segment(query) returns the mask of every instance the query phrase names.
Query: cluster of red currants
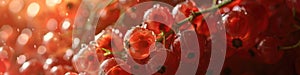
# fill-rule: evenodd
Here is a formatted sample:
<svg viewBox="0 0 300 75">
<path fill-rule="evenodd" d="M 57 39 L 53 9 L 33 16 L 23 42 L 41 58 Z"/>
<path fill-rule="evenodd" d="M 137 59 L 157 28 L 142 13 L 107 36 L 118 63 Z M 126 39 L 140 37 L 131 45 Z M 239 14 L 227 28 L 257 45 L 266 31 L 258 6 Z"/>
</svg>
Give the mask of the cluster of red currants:
<svg viewBox="0 0 300 75">
<path fill-rule="evenodd" d="M 129 23 L 124 22 L 123 25 L 117 25 L 116 21 L 120 18 L 119 15 L 108 18 L 115 20 L 109 20 L 110 24 L 102 25 L 107 23 L 106 19 L 100 18 L 97 32 L 105 32 L 102 38 L 98 38 L 98 44 L 100 45 L 97 50 L 100 61 L 104 65 L 108 66 L 103 69 L 103 73 L 111 75 L 120 74 L 129 74 L 136 71 L 131 69 L 136 69 L 137 65 L 132 65 L 133 61 L 128 58 L 132 57 L 134 61 L 140 64 L 147 64 L 153 62 L 154 56 L 163 56 L 158 52 L 167 51 L 167 58 L 163 65 L 160 66 L 154 74 L 175 74 L 178 70 L 180 64 L 195 62 L 198 62 L 192 66 L 198 66 L 196 70 L 196 74 L 207 74 L 211 70 L 207 70 L 211 56 L 211 46 L 212 42 L 218 42 L 213 35 L 225 30 L 226 36 L 216 38 L 225 38 L 227 47 L 224 65 L 221 74 L 227 75 L 254 74 L 277 74 L 275 71 L 282 73 L 288 72 L 288 74 L 299 74 L 299 52 L 300 38 L 299 33 L 300 29 L 299 16 L 299 1 L 295 0 L 278 0 L 274 1 L 264 0 L 216 0 L 215 2 L 211 1 L 201 5 L 201 0 L 188 0 L 182 3 L 175 4 L 173 9 L 158 5 L 154 5 L 146 6 L 142 9 L 137 8 L 132 10 L 133 5 L 144 2 L 135 2 L 124 6 L 127 6 L 125 13 L 128 14 L 134 14 L 134 17 L 125 15 L 127 21 L 132 21 Z M 279 71 L 283 65 L 287 65 L 287 63 L 296 64 L 288 67 L 283 67 L 289 70 Z M 153 71 L 153 68 L 147 66 L 142 69 L 144 73 L 149 71 Z M 120 68 L 120 65 L 126 65 L 130 67 L 130 71 Z M 117 28 L 105 28 L 110 25 L 111 24 L 116 24 Z M 122 9 L 116 6 L 114 7 L 106 7 L 110 9 Z M 133 20 L 138 22 L 142 21 L 141 24 L 132 23 Z M 125 36 L 117 36 L 120 34 L 125 34 Z M 118 47 L 114 50 L 111 46 Z M 105 55 L 108 51 L 111 55 Z M 146 10 L 145 14 L 140 12 Z M 104 28 L 109 30 L 102 31 Z M 113 4 L 118 4 L 118 2 L 114 2 Z M 120 59 L 122 62 L 117 63 Z M 113 15 L 105 15 L 109 17 Z M 123 56 L 119 54 L 123 52 Z M 276 64 L 276 67 L 271 66 Z M 114 56 L 115 53 L 118 57 Z"/>
<path fill-rule="evenodd" d="M 80 74 L 85 75 L 130 75 L 134 74 L 141 75 L 145 74 L 164 75 L 203 75 L 207 74 L 236 75 L 293 75 L 300 74 L 300 0 L 113 0 L 96 14 L 98 19 L 96 30 L 96 40 L 87 44 L 82 44 L 79 51 L 74 50 L 72 46 L 77 46 L 82 40 L 71 36 L 75 33 L 73 27 L 76 27 L 75 23 L 84 23 L 79 19 L 75 19 L 75 14 L 80 14 L 85 17 L 89 14 L 88 9 L 80 9 L 80 3 L 85 2 L 80 0 L 49 0 L 43 1 L 3 0 L 0 4 L 0 12 L 4 12 L 0 16 L 0 35 L 0 75 L 5 74 L 14 75 L 43 74 L 50 75 L 55 74 L 76 75 Z M 213 52 L 221 52 L 225 54 L 224 58 L 219 59 L 225 60 L 221 66 L 220 72 L 209 67 L 217 67 L 211 65 L 212 61 L 217 61 L 217 59 L 211 59 L 221 55 L 213 55 Z M 213 50 L 213 44 L 221 45 L 225 41 L 226 50 Z M 22 10 L 24 5 L 28 5 L 27 10 Z"/>
</svg>

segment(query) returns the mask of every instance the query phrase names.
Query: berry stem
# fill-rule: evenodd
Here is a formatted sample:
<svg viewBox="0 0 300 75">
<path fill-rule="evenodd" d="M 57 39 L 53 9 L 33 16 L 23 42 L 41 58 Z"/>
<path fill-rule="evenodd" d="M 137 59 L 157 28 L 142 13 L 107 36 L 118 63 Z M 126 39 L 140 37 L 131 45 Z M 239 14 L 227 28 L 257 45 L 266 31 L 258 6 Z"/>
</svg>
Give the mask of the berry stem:
<svg viewBox="0 0 300 75">
<path fill-rule="evenodd" d="M 222 7 L 232 2 L 232 0 L 225 0 L 225 1 L 219 4 L 213 6 L 209 8 L 198 12 L 194 12 L 188 17 L 184 19 L 178 23 L 175 24 L 177 25 L 173 25 L 173 29 L 177 30 L 175 31 L 177 32 L 179 31 L 177 31 L 179 27 L 180 27 L 184 24 L 189 21 L 191 21 L 196 17 L 204 13 L 206 13 L 212 11 L 213 11 Z M 165 33 L 166 38 L 167 37 L 173 33 L 175 32 L 172 30 L 170 31 Z M 163 41 L 163 38 L 160 38 L 156 40 L 159 42 Z M 218 1 L 216 0 L 213 2 Z"/>
<path fill-rule="evenodd" d="M 290 46 L 280 46 L 279 49 L 282 50 L 292 49 L 300 46 L 300 41 L 298 41 L 298 43 L 294 45 Z"/>
<path fill-rule="evenodd" d="M 292 25 L 299 30 L 300 30 L 300 25 L 299 27 L 298 23 L 300 23 L 300 21 L 296 16 L 296 9 L 294 7 L 292 10 L 293 14 L 292 12 L 295 22 L 296 21 L 297 24 L 294 24 Z"/>
<path fill-rule="evenodd" d="M 293 26 L 299 30 L 300 30 L 300 26 L 296 25 L 298 24 L 293 24 Z"/>
<path fill-rule="evenodd" d="M 113 53 L 109 50 L 105 48 L 101 48 L 101 50 L 105 51 L 104 56 L 106 56 L 111 54 Z"/>
<path fill-rule="evenodd" d="M 232 0 L 225 0 L 225 1 L 219 4 L 213 6 L 209 8 L 202 11 L 196 12 L 191 15 L 178 23 L 176 24 L 178 25 L 175 25 L 176 30 L 179 26 L 180 27 L 185 23 L 189 21 L 191 21 L 196 17 L 204 13 L 206 13 L 220 8 L 232 2 Z"/>
</svg>

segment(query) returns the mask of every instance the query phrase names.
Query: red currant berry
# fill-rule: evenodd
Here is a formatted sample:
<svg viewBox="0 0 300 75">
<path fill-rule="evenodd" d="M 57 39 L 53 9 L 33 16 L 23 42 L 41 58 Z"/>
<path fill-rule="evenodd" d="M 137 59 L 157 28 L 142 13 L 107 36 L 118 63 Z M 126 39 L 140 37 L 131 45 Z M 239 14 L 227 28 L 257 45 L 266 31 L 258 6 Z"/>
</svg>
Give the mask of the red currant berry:
<svg viewBox="0 0 300 75">
<path fill-rule="evenodd" d="M 127 66 L 124 64 L 120 64 L 122 65 L 117 65 L 111 68 L 106 74 L 107 75 L 132 75 L 129 73 L 120 66 Z"/>
<path fill-rule="evenodd" d="M 280 36 L 280 37 L 285 36 L 290 33 L 296 30 L 297 29 L 293 26 L 294 24 L 294 18 L 292 14 L 293 14 L 292 10 L 291 10 L 285 5 L 281 5 L 277 7 L 276 10 L 272 11 L 272 12 L 269 18 L 269 23 L 268 28 L 266 32 L 267 33 L 271 35 L 275 35 Z"/>
<path fill-rule="evenodd" d="M 121 7 L 120 9 L 118 1 L 116 1 L 112 3 L 107 6 L 103 9 L 98 12 L 100 13 L 98 13 L 100 17 L 99 18 L 97 25 L 96 32 L 95 34 L 97 34 L 101 32 L 103 30 L 108 26 L 114 24 L 118 19 L 121 13 Z"/>
<path fill-rule="evenodd" d="M 246 49 L 251 47 L 255 44 L 254 42 L 256 37 L 258 37 L 260 33 L 265 31 L 268 25 L 267 18 L 266 10 L 262 7 L 257 2 L 253 1 L 247 1 L 244 3 L 242 3 L 233 7 L 231 10 L 222 17 L 223 23 L 225 25 L 229 46 L 233 48 L 240 49 Z M 256 19 L 259 17 L 259 20 Z"/>
<path fill-rule="evenodd" d="M 152 48 L 150 47 L 154 46 L 156 38 L 153 32 L 153 31 L 143 28 L 139 27 L 136 27 L 130 30 L 125 34 L 124 41 L 125 48 L 130 55 L 135 59 L 143 59 L 149 56 L 150 52 Z"/>
<path fill-rule="evenodd" d="M 174 75 L 176 72 L 179 66 L 180 61 L 178 57 L 180 57 L 174 53 L 167 50 L 158 50 L 156 51 L 151 53 L 152 56 L 150 58 L 148 62 L 149 64 L 148 63 L 147 68 L 150 72 L 157 71 L 153 74 L 156 75 Z M 161 55 L 164 55 L 160 53 L 166 53 L 166 57 L 164 61 L 160 59 L 163 59 L 160 57 L 165 57 Z M 164 62 L 163 64 L 159 64 L 160 62 Z M 167 52 L 162 52 L 162 51 L 166 51 Z"/>
<path fill-rule="evenodd" d="M 159 23 L 157 25 L 155 24 L 149 24 L 148 23 L 147 28 L 149 28 L 151 31 L 153 27 L 154 28 L 156 29 L 152 30 L 157 34 L 161 33 L 160 32 L 160 31 L 161 30 L 157 29 L 156 28 L 160 28 L 162 23 L 164 25 L 165 25 L 170 28 L 171 28 L 172 24 L 173 26 L 174 20 L 174 19 L 169 10 L 169 8 L 158 5 L 154 5 L 153 8 L 147 10 L 144 15 L 144 21 L 147 22 L 155 22 Z"/>
<path fill-rule="evenodd" d="M 102 62 L 100 66 L 100 73 L 103 73 L 101 72 L 106 73 L 110 70 L 110 69 L 119 64 L 125 63 L 124 62 L 124 61 L 120 59 L 116 58 L 109 58 L 111 59 L 107 59 Z"/>
<path fill-rule="evenodd" d="M 79 72 L 85 72 L 89 74 L 94 74 L 98 72 L 99 70 L 100 63 L 98 59 L 97 60 L 97 55 L 95 50 L 95 46 L 92 44 L 88 45 L 84 45 L 83 43 L 82 47 L 78 53 L 73 56 L 72 61 L 74 68 Z"/>
</svg>

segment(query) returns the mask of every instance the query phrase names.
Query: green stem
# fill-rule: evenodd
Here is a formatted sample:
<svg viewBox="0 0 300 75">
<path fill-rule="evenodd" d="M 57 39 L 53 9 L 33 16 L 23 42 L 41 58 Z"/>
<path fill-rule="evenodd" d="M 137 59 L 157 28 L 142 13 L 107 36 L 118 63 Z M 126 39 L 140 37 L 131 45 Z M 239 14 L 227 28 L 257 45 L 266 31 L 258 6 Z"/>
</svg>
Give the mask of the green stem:
<svg viewBox="0 0 300 75">
<path fill-rule="evenodd" d="M 204 13 L 206 13 L 220 8 L 232 2 L 232 0 L 227 0 L 217 5 L 215 5 L 209 8 L 202 11 L 196 12 L 191 15 L 178 23 L 177 24 L 176 26 L 175 24 L 175 28 L 181 27 L 182 25 L 189 21 L 191 21 L 196 17 Z"/>
<path fill-rule="evenodd" d="M 292 13 L 295 21 L 297 22 L 295 23 L 300 23 L 300 21 L 296 16 L 296 9 L 294 8 L 292 9 L 293 13 Z M 293 24 L 293 26 L 299 30 L 300 30 L 300 26 L 296 24 Z"/>
<path fill-rule="evenodd" d="M 298 41 L 298 43 L 294 45 L 290 46 L 279 47 L 280 50 L 283 50 L 292 49 L 300 46 L 300 41 Z"/>
<path fill-rule="evenodd" d="M 109 49 L 103 48 L 100 49 L 104 51 L 105 51 L 104 56 L 106 56 L 112 54 L 112 53 Z"/>
<path fill-rule="evenodd" d="M 216 10 L 226 5 L 227 4 L 231 3 L 233 1 L 231 0 L 227 0 L 217 5 L 215 5 L 209 8 L 202 11 L 197 12 L 193 13 L 188 17 L 184 19 L 178 23 L 175 24 L 177 25 L 173 25 L 173 29 L 175 29 L 177 33 L 178 28 L 180 27 L 187 22 L 191 21 L 196 17 L 204 13 L 205 13 Z M 165 34 L 166 38 L 167 37 L 175 32 L 172 30 L 166 33 Z M 159 42 L 163 41 L 163 38 L 160 38 L 156 40 Z"/>
</svg>

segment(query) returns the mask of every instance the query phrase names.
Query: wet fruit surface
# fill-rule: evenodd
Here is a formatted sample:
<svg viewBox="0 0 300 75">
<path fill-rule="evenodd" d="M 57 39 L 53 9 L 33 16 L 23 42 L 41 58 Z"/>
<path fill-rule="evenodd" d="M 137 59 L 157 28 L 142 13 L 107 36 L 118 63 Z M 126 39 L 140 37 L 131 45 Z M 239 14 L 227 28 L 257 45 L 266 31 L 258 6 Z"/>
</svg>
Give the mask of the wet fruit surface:
<svg viewBox="0 0 300 75">
<path fill-rule="evenodd" d="M 295 75 L 300 74 L 300 0 L 0 0 L 0 75 L 100 75 L 130 75 L 135 74 L 166 75 L 183 74 L 192 75 L 263 75 Z M 213 48 L 224 46 L 224 49 Z"/>
</svg>

